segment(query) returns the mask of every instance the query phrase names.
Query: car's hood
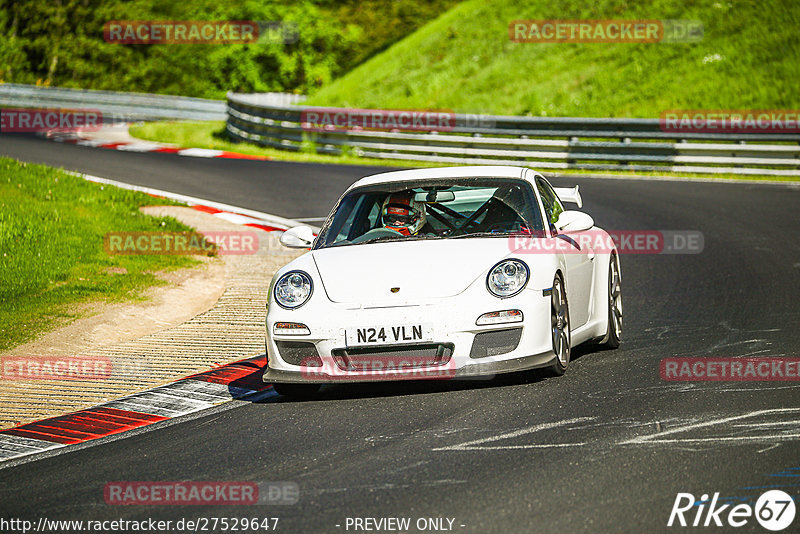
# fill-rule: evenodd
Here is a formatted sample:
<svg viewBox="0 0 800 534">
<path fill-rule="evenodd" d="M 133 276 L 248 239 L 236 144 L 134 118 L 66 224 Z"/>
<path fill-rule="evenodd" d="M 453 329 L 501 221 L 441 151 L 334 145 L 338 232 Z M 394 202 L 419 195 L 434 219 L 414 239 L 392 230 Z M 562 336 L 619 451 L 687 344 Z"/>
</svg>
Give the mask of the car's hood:
<svg viewBox="0 0 800 534">
<path fill-rule="evenodd" d="M 389 242 L 326 248 L 313 251 L 312 255 L 321 276 L 323 286 L 331 301 L 341 303 L 356 303 L 364 305 L 402 305 L 459 294 L 497 262 L 510 254 L 508 238 L 499 237 L 485 238 L 440 239 L 400 242 Z M 392 288 L 400 289 L 392 293 Z"/>
</svg>

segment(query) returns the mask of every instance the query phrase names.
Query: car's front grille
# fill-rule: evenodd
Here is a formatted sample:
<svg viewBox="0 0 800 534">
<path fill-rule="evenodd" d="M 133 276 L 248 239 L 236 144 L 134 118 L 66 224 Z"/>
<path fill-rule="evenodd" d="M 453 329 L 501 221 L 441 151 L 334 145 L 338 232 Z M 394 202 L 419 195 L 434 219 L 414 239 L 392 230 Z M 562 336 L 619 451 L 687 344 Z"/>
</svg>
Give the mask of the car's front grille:
<svg viewBox="0 0 800 534">
<path fill-rule="evenodd" d="M 375 371 L 393 369 L 409 369 L 447 364 L 453 353 L 454 345 L 450 343 L 445 344 L 425 344 L 357 347 L 334 349 L 332 355 L 338 367 L 343 370 L 352 370 Z"/>
<path fill-rule="evenodd" d="M 308 367 L 318 367 L 322 366 L 322 362 L 319 356 L 316 348 L 314 344 L 309 342 L 281 341 L 276 341 L 276 343 L 280 357 L 287 363 L 293 365 L 300 365 Z"/>
<path fill-rule="evenodd" d="M 521 338 L 522 328 L 517 328 L 482 332 L 475 335 L 472 347 L 470 353 L 470 358 L 474 359 L 499 355 L 511 352 L 516 349 L 519 344 Z"/>
</svg>

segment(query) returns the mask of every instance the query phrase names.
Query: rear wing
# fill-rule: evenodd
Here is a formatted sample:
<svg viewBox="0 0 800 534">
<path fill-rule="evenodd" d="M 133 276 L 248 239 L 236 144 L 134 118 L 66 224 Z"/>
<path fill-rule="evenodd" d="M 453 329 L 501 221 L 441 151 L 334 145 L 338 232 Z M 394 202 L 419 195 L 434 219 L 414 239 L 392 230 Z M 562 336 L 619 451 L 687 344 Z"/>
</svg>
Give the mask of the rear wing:
<svg viewBox="0 0 800 534">
<path fill-rule="evenodd" d="M 572 188 L 561 188 L 555 187 L 553 188 L 559 199 L 563 202 L 568 202 L 577 204 L 578 208 L 582 208 L 582 200 L 581 196 L 579 192 L 579 186 L 577 185 Z"/>
</svg>

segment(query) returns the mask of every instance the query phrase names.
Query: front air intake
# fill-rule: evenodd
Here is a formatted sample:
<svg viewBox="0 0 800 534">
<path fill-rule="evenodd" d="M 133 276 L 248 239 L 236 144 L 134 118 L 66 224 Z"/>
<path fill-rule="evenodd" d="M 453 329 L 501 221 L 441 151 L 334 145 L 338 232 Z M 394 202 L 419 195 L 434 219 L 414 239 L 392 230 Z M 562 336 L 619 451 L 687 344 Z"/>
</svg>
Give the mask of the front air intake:
<svg viewBox="0 0 800 534">
<path fill-rule="evenodd" d="M 322 361 L 314 344 L 309 342 L 281 341 L 276 341 L 278 352 L 281 359 L 288 364 L 309 367 L 322 367 Z"/>
<path fill-rule="evenodd" d="M 492 356 L 497 356 L 511 352 L 517 348 L 521 338 L 522 328 L 517 328 L 482 332 L 475 335 L 472 347 L 470 353 L 470 358 L 477 359 Z"/>
</svg>

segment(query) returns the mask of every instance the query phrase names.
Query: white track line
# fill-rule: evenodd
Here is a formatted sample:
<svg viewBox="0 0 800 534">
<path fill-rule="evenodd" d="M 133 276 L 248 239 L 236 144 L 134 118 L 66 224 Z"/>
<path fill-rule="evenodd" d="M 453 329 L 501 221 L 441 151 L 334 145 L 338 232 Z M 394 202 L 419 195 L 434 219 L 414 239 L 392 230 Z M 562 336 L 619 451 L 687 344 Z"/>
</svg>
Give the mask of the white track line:
<svg viewBox="0 0 800 534">
<path fill-rule="evenodd" d="M 432 449 L 435 451 L 472 451 L 485 450 L 518 449 L 543 448 L 578 446 L 585 445 L 585 443 L 536 444 L 503 446 L 481 446 L 481 444 L 493 442 L 518 437 L 540 431 L 576 423 L 590 421 L 596 419 L 593 417 L 581 417 L 571 419 L 536 425 L 526 428 L 498 435 L 462 443 L 450 446 Z"/>
<path fill-rule="evenodd" d="M 681 442 L 747 441 L 759 441 L 770 440 L 775 441 L 783 439 L 800 437 L 800 434 L 794 435 L 783 434 L 760 436 L 748 436 L 724 437 L 662 439 L 662 437 L 682 432 L 685 432 L 738 420 L 771 414 L 796 413 L 800 412 L 800 408 L 779 408 L 775 409 L 760 410 L 741 415 L 728 417 L 697 423 L 686 425 L 647 436 L 640 436 L 621 443 L 622 444 L 672 443 Z"/>
</svg>

